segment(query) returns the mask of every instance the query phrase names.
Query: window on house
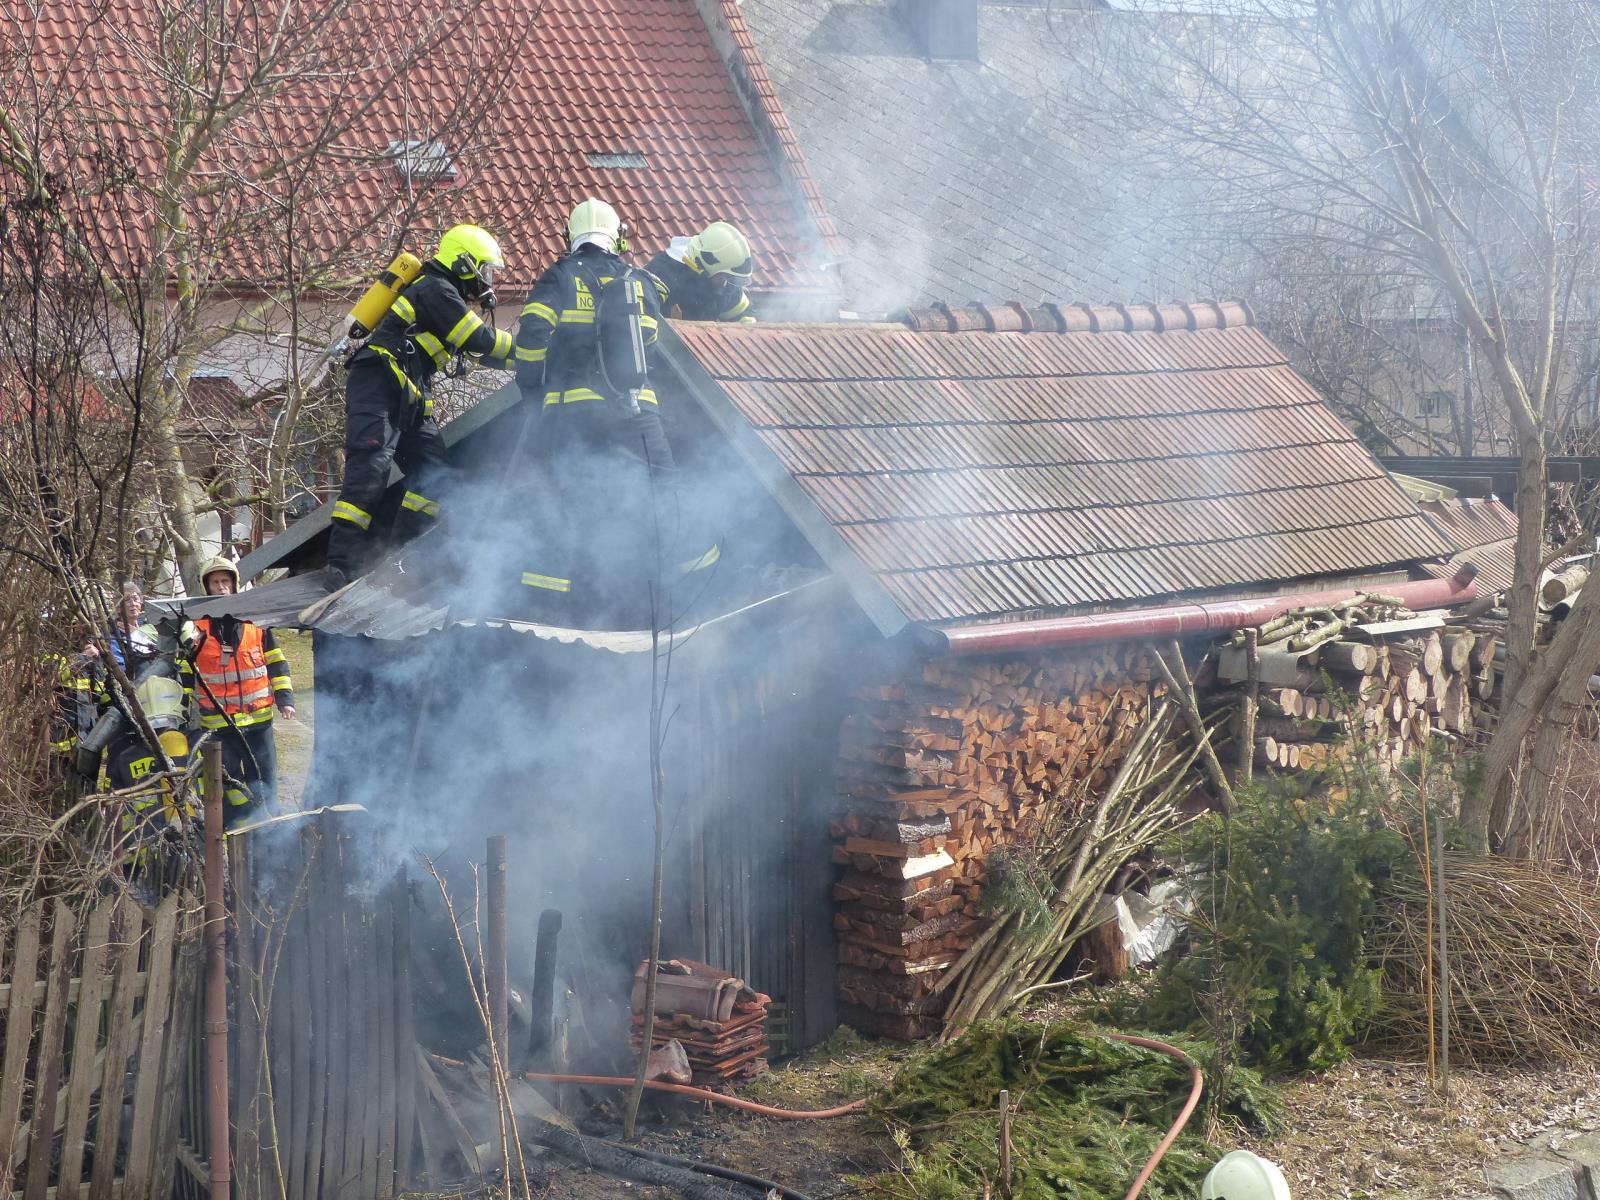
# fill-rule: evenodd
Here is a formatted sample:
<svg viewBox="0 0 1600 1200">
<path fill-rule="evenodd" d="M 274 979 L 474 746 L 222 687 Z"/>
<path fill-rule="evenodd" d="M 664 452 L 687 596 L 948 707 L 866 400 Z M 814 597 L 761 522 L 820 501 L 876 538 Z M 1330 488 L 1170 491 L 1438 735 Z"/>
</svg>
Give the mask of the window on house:
<svg viewBox="0 0 1600 1200">
<path fill-rule="evenodd" d="M 390 141 L 385 154 L 394 162 L 397 172 L 405 179 L 418 183 L 448 182 L 456 177 L 457 171 L 449 150 L 442 142 L 429 139 Z"/>
<path fill-rule="evenodd" d="M 1444 391 L 1433 391 L 1419 394 L 1417 401 L 1417 415 L 1424 418 L 1449 416 L 1453 408 L 1455 399 L 1454 394 Z"/>
<path fill-rule="evenodd" d="M 647 168 L 647 160 L 643 154 L 634 152 L 588 152 L 585 157 L 589 166 L 600 169 L 627 169 L 638 170 Z"/>
</svg>

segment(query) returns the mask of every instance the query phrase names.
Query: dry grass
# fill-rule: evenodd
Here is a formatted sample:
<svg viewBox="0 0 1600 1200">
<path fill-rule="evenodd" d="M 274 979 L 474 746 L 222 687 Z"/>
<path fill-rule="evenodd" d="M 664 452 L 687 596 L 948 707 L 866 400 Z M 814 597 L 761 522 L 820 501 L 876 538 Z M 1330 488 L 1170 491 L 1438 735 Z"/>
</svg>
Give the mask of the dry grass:
<svg viewBox="0 0 1600 1200">
<path fill-rule="evenodd" d="M 1457 1062 L 1479 1065 L 1549 1060 L 1588 1061 L 1600 1039 L 1600 957 L 1600 885 L 1593 877 L 1568 869 L 1501 858 L 1452 854 L 1446 857 L 1446 875 L 1452 1054 Z M 1368 947 L 1383 967 L 1384 1004 L 1374 1041 L 1385 1048 L 1424 1058 L 1429 1044 L 1431 989 L 1428 982 L 1437 954 L 1431 878 L 1396 881 L 1385 901 Z"/>
<path fill-rule="evenodd" d="M 294 686 L 296 718 L 290 721 L 275 716 L 274 727 L 278 761 L 278 801 L 286 808 L 306 808 L 306 788 L 314 746 L 315 698 L 315 674 L 310 633 L 286 629 L 273 632 L 288 661 Z"/>
<path fill-rule="evenodd" d="M 1484 1192 L 1483 1167 L 1491 1160 L 1518 1152 L 1529 1139 L 1551 1128 L 1600 1129 L 1600 1065 L 1578 1064 L 1556 1067 L 1452 1071 L 1450 1105 L 1444 1106 L 1429 1085 L 1423 1065 L 1356 1059 L 1326 1074 L 1294 1081 L 1284 1086 L 1292 1127 L 1277 1137 L 1245 1142 L 1245 1146 L 1281 1164 L 1294 1195 L 1329 1200 L 1439 1200 Z"/>
</svg>

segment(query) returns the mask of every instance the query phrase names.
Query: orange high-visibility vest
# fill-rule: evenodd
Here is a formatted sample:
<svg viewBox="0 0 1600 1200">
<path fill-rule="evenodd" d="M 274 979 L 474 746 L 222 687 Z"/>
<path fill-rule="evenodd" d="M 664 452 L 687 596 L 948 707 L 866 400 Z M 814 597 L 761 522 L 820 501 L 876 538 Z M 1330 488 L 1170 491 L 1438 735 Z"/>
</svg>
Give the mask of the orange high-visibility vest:
<svg viewBox="0 0 1600 1200">
<path fill-rule="evenodd" d="M 195 670 L 210 692 L 196 687 L 196 697 L 203 715 L 218 713 L 219 709 L 233 715 L 249 715 L 272 709 L 273 691 L 264 654 L 264 635 L 260 627 L 248 622 L 240 622 L 239 646 L 227 648 L 212 631 L 210 619 L 201 619 L 195 623 L 202 627 L 207 635 L 194 662 Z"/>
</svg>

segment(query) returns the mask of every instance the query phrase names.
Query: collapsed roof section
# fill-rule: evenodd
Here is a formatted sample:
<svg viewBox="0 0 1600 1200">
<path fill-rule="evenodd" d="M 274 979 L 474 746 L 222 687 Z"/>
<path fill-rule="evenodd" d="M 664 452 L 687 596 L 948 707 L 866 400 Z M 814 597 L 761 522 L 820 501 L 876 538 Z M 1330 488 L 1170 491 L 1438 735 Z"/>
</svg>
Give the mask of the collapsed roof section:
<svg viewBox="0 0 1600 1200">
<path fill-rule="evenodd" d="M 740 327 L 678 323 L 671 360 L 702 405 L 728 409 L 723 425 L 799 527 L 885 633 L 906 622 L 940 624 L 1067 612 L 1397 569 L 1453 550 L 1258 328 L 1241 305 L 936 309 L 912 311 L 904 324 Z"/>
</svg>

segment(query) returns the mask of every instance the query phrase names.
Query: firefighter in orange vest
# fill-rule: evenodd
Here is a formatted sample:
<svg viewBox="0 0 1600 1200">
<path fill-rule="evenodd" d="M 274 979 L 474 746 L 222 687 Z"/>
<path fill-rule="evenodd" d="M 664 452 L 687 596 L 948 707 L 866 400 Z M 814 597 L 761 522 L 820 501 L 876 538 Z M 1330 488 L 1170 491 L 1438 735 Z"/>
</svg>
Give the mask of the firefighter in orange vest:
<svg viewBox="0 0 1600 1200">
<path fill-rule="evenodd" d="M 215 732 L 221 743 L 228 826 L 236 824 L 257 807 L 271 805 L 275 794 L 276 760 L 273 726 L 274 708 L 287 719 L 295 716 L 289 666 L 271 631 L 232 617 L 198 618 L 194 623 L 203 638 L 192 662 L 182 661 L 180 669 L 203 728 Z M 205 564 L 201 578 L 208 595 L 234 594 L 238 586 L 238 570 L 230 560 L 220 556 Z"/>
</svg>

